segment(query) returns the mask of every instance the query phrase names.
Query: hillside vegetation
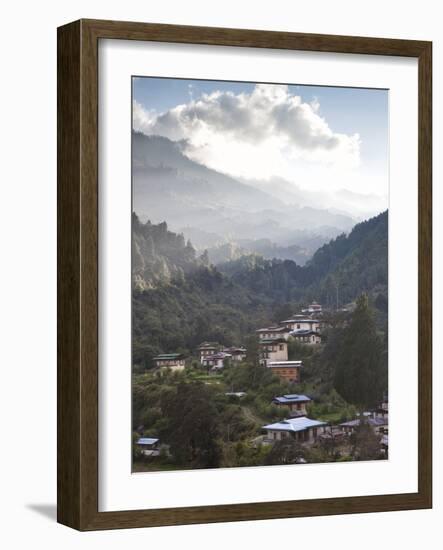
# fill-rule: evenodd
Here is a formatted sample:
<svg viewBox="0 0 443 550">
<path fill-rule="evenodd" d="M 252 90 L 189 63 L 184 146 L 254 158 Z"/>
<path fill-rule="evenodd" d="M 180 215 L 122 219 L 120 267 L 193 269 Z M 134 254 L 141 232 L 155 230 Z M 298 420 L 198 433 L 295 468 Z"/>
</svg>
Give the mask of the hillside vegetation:
<svg viewBox="0 0 443 550">
<path fill-rule="evenodd" d="M 387 320 L 387 257 L 388 213 L 384 212 L 378 216 L 355 226 L 349 235 L 341 235 L 320 248 L 306 266 L 300 266 L 291 260 L 267 260 L 256 254 L 247 255 L 215 267 L 210 265 L 207 253 L 198 256 L 190 241 L 186 242 L 183 236 L 169 231 L 166 224 L 142 224 L 134 213 L 133 220 L 133 362 L 140 368 L 152 367 L 152 357 L 158 353 L 175 351 L 190 352 L 203 340 L 217 341 L 226 345 L 239 345 L 257 329 L 288 316 L 300 305 L 315 299 L 327 306 L 342 306 L 352 301 L 365 292 L 377 313 L 377 326 L 383 328 Z"/>
</svg>

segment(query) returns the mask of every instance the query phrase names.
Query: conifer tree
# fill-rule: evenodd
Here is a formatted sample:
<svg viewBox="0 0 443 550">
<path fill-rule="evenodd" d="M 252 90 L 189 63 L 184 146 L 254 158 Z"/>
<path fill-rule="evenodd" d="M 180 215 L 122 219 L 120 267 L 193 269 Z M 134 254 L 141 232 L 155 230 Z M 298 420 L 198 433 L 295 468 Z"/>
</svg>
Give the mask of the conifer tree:
<svg viewBox="0 0 443 550">
<path fill-rule="evenodd" d="M 337 358 L 334 380 L 334 385 L 339 394 L 348 402 L 362 408 L 375 407 L 380 400 L 382 395 L 384 382 L 386 378 L 384 371 L 385 367 L 382 352 L 382 342 L 377 334 L 372 312 L 369 307 L 367 295 L 362 295 L 357 301 L 357 306 L 354 312 L 349 326 L 344 330 L 343 339 Z"/>
</svg>

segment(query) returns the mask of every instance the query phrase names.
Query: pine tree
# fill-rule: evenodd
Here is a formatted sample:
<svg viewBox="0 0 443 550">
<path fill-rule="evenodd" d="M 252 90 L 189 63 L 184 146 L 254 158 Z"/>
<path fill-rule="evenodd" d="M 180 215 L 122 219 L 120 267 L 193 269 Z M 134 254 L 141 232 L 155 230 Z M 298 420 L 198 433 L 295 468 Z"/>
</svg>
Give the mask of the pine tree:
<svg viewBox="0 0 443 550">
<path fill-rule="evenodd" d="M 385 369 L 382 352 L 382 343 L 377 334 L 372 312 L 369 307 L 367 295 L 362 295 L 357 301 L 357 306 L 349 326 L 344 330 L 343 339 L 337 358 L 334 380 L 334 385 L 339 394 L 347 401 L 362 408 L 375 407 L 380 400 L 382 395 L 384 382 L 386 380 Z"/>
</svg>

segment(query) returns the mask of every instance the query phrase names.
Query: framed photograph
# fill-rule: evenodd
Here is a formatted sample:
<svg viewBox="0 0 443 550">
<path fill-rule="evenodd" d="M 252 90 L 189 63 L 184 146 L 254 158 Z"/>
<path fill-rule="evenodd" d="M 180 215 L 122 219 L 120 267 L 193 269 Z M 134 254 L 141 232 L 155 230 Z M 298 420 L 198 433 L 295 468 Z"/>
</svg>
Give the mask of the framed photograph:
<svg viewBox="0 0 443 550">
<path fill-rule="evenodd" d="M 431 42 L 89 20 L 81 20 L 58 28 L 58 522 L 80 530 L 122 528 L 430 508 L 432 504 L 431 329 L 431 140 Z"/>
</svg>

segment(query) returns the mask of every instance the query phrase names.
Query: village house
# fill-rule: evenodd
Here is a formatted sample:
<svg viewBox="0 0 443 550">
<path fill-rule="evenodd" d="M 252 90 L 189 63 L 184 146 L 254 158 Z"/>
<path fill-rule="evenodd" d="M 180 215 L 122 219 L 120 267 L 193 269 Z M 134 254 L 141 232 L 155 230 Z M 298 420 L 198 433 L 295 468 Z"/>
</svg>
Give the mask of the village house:
<svg viewBox="0 0 443 550">
<path fill-rule="evenodd" d="M 287 438 L 291 438 L 301 443 L 308 444 L 313 444 L 316 440 L 325 430 L 327 423 L 307 418 L 306 415 L 302 417 L 286 419 L 281 421 L 263 426 L 262 429 L 267 431 L 266 432 L 264 443 L 272 443 Z"/>
<path fill-rule="evenodd" d="M 159 445 L 159 439 L 157 438 L 142 437 L 137 440 L 136 444 L 139 449 L 144 456 L 151 457 L 159 456 L 160 452 Z"/>
<path fill-rule="evenodd" d="M 290 329 L 289 332 L 301 330 L 306 330 L 315 332 L 319 332 L 320 328 L 320 321 L 316 319 L 307 318 L 306 316 L 294 316 L 290 319 L 285 320 L 280 323 L 284 328 Z"/>
<path fill-rule="evenodd" d="M 300 370 L 303 365 L 302 361 L 269 361 L 266 366 L 272 369 L 272 373 L 279 377 L 281 379 L 287 382 L 294 383 L 300 383 Z"/>
<path fill-rule="evenodd" d="M 314 301 L 313 303 L 308 305 L 308 307 L 301 310 L 303 312 L 301 313 L 316 314 L 321 314 L 322 312 L 322 306 L 316 302 Z"/>
<path fill-rule="evenodd" d="M 276 361 L 288 361 L 288 345 L 287 341 L 283 338 L 279 338 L 277 339 L 264 339 L 260 340 L 259 345 L 259 359 L 261 364 L 266 366 L 269 362 Z"/>
<path fill-rule="evenodd" d="M 215 372 L 222 369 L 226 366 L 226 362 L 232 358 L 231 354 L 223 352 L 217 352 L 217 353 L 210 355 L 205 356 L 202 361 L 202 364 L 206 367 L 210 368 L 212 372 Z"/>
<path fill-rule="evenodd" d="M 176 353 L 170 354 L 161 354 L 153 358 L 157 368 L 158 366 L 161 370 L 166 369 L 170 369 L 174 371 L 179 371 L 184 370 L 185 366 L 185 358 L 182 354 Z"/>
<path fill-rule="evenodd" d="M 233 362 L 240 362 L 246 359 L 246 355 L 247 351 L 246 348 L 242 347 L 228 347 L 230 348 L 225 348 L 221 351 L 230 355 Z"/>
<path fill-rule="evenodd" d="M 220 346 L 218 343 L 214 342 L 202 342 L 197 349 L 197 351 L 199 354 L 199 359 L 201 364 L 203 364 L 203 359 L 208 356 L 210 355 L 214 355 L 216 353 L 220 350 Z"/>
<path fill-rule="evenodd" d="M 297 330 L 290 332 L 290 336 L 295 339 L 299 342 L 303 344 L 316 345 L 321 343 L 321 335 L 317 332 L 310 330 L 299 329 L 301 330 Z"/>
<path fill-rule="evenodd" d="M 282 339 L 288 340 L 291 329 L 290 327 L 282 326 L 277 327 L 276 325 L 271 327 L 258 329 L 256 332 L 260 340 L 278 339 Z"/>
<path fill-rule="evenodd" d="M 311 398 L 304 395 L 298 394 L 287 394 L 285 395 L 276 397 L 271 401 L 276 405 L 288 408 L 291 414 L 291 417 L 298 416 L 306 416 L 307 412 L 307 405 L 312 402 Z"/>
<path fill-rule="evenodd" d="M 372 429 L 376 435 L 382 436 L 387 435 L 388 425 L 388 418 L 383 418 L 371 416 L 366 416 L 366 420 L 365 420 Z M 340 426 L 343 432 L 347 435 L 352 435 L 361 422 L 361 418 L 357 418 L 350 421 L 341 423 Z"/>
</svg>

